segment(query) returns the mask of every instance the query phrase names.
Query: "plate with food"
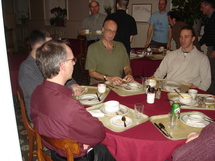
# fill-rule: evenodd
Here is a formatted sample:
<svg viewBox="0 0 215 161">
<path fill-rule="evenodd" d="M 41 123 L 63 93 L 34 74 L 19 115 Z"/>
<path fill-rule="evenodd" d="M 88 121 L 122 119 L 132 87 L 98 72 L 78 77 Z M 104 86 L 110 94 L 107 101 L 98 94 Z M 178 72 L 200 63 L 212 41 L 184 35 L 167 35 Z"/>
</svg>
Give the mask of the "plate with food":
<svg viewBox="0 0 215 161">
<path fill-rule="evenodd" d="M 120 85 L 120 87 L 122 90 L 129 91 L 138 91 L 143 89 L 143 87 L 140 83 L 134 82 L 130 83 L 124 83 Z"/>
</svg>

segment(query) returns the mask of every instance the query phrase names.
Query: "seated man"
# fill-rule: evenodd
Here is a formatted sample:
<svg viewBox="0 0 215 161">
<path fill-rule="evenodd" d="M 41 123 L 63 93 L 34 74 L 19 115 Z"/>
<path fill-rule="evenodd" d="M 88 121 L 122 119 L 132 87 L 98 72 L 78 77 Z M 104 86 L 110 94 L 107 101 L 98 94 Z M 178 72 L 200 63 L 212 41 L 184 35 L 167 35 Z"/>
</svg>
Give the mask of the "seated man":
<svg viewBox="0 0 215 161">
<path fill-rule="evenodd" d="M 31 95 L 33 91 L 37 85 L 42 84 L 44 78 L 41 72 L 38 68 L 36 64 L 36 50 L 45 42 L 51 40 L 50 34 L 48 32 L 37 30 L 33 30 L 30 35 L 29 39 L 31 44 L 32 50 L 26 60 L 22 62 L 22 63 L 19 70 L 19 84 L 24 94 L 24 99 L 28 116 L 29 120 L 30 118 L 30 101 Z M 74 93 L 72 94 L 76 95 L 80 94 L 82 89 L 81 88 L 78 84 L 76 84 L 75 80 L 70 80 L 66 85 L 73 90 Z"/>
<path fill-rule="evenodd" d="M 215 123 L 212 123 L 202 129 L 201 133 L 192 133 L 188 135 L 188 140 L 187 138 L 186 144 L 178 148 L 172 153 L 173 161 L 186 161 L 202 160 L 200 161 L 205 160 L 210 161 L 215 160 L 215 152 L 214 154 L 215 148 Z"/>
<path fill-rule="evenodd" d="M 120 84 L 124 81 L 128 82 L 132 82 L 134 80 L 132 74 L 132 70 L 131 70 L 129 58 L 126 50 L 124 46 L 121 42 L 113 41 L 115 35 L 117 31 L 117 24 L 112 20 L 107 20 L 104 24 L 103 29 L 102 27 L 103 36 L 101 40 L 89 46 L 87 55 L 86 66 L 86 70 L 89 70 L 90 80 L 90 84 L 98 83 L 99 82 L 104 81 L 108 81 L 115 84 L 119 85 Z M 125 75 L 124 79 L 121 78 L 123 74 L 123 70 Z"/>
<path fill-rule="evenodd" d="M 60 139 L 64 138 L 78 141 L 80 145 L 81 151 L 81 155 L 75 155 L 75 158 L 80 161 L 88 161 L 88 155 L 86 155 L 87 152 L 92 146 L 94 150 L 94 158 L 98 158 L 99 161 L 110 161 L 115 160 L 109 152 L 106 146 L 98 144 L 105 138 L 105 129 L 101 122 L 97 118 L 92 116 L 84 107 L 79 101 L 72 98 L 70 89 L 64 86 L 67 81 L 72 78 L 72 74 L 74 69 L 75 61 L 76 60 L 70 48 L 66 44 L 50 41 L 45 43 L 37 50 L 36 57 L 36 62 L 44 77 L 45 78 L 42 84 L 37 86 L 33 92 L 31 98 L 31 112 L 30 116 L 35 126 L 35 128 L 39 134 L 44 135 L 48 137 Z M 65 153 L 61 150 L 56 148 L 45 142 L 44 141 L 45 146 L 52 150 L 52 158 L 54 161 L 61 160 L 66 160 L 65 155 Z"/>
<path fill-rule="evenodd" d="M 181 30 L 180 35 L 180 41 L 181 47 L 178 49 L 167 54 L 162 61 L 160 65 L 154 74 L 151 78 L 164 78 L 166 75 L 166 79 L 176 81 L 182 82 L 190 84 L 191 88 L 198 88 L 205 91 L 209 88 L 211 81 L 211 71 L 209 61 L 206 55 L 205 55 L 198 50 L 197 50 L 195 46 L 193 46 L 193 42 L 195 39 L 195 33 L 192 27 L 188 26 L 184 26 Z"/>
</svg>

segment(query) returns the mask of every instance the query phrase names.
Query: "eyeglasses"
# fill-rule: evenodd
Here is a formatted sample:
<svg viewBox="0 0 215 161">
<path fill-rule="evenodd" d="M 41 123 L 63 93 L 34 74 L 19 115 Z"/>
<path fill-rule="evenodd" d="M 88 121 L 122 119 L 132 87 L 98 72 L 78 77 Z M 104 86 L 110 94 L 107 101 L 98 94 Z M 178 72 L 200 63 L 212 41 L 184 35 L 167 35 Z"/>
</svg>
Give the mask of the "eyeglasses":
<svg viewBox="0 0 215 161">
<path fill-rule="evenodd" d="M 116 34 L 117 31 L 115 31 L 108 29 L 104 28 L 105 31 L 109 33 Z"/>
<path fill-rule="evenodd" d="M 73 57 L 75 58 L 69 59 L 65 60 L 67 61 L 71 61 L 70 60 L 75 63 L 77 62 L 77 58 Z"/>
</svg>

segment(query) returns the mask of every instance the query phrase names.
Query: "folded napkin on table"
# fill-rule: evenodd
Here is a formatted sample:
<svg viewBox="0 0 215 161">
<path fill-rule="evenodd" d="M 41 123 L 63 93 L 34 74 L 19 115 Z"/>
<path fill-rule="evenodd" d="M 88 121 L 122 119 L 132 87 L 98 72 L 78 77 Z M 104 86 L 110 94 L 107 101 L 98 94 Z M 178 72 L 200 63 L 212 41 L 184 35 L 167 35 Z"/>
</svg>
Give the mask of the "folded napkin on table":
<svg viewBox="0 0 215 161">
<path fill-rule="evenodd" d="M 104 113 L 103 113 L 99 110 L 92 110 L 88 112 L 94 117 L 104 117 Z"/>
</svg>

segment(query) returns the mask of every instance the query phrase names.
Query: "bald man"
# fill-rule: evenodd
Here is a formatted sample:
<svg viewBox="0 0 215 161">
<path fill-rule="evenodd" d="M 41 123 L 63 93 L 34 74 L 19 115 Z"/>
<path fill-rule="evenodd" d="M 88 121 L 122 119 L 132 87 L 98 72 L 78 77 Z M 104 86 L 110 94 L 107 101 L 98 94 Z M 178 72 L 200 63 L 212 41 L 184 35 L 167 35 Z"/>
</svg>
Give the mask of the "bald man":
<svg viewBox="0 0 215 161">
<path fill-rule="evenodd" d="M 93 84 L 104 81 L 108 81 L 114 84 L 118 85 L 122 84 L 123 81 L 130 82 L 134 81 L 132 74 L 132 70 L 131 70 L 129 58 L 125 47 L 124 46 L 121 42 L 113 41 L 114 38 L 116 34 L 117 28 L 117 23 L 112 20 L 107 20 L 102 28 L 103 36 L 101 40 L 89 46 L 87 56 L 86 65 L 85 70 L 89 70 L 90 80 L 90 84 Z M 125 76 L 126 77 L 122 78 L 123 72 L 124 70 Z"/>
</svg>

